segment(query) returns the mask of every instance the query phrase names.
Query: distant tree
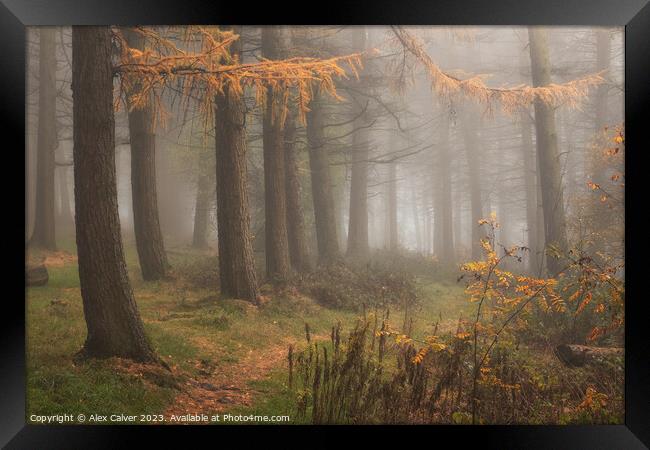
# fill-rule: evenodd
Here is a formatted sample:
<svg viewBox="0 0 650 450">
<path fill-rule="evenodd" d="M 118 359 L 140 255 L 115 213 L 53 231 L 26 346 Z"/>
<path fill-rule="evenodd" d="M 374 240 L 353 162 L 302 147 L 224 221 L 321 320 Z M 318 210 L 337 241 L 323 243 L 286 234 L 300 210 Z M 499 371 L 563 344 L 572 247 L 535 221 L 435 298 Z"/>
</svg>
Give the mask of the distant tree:
<svg viewBox="0 0 650 450">
<path fill-rule="evenodd" d="M 398 209 L 397 188 L 397 164 L 395 160 L 391 160 L 387 165 L 387 211 L 387 222 L 386 227 L 387 231 L 388 249 L 392 252 L 397 252 L 399 248 L 398 218 L 397 213 Z M 395 132 L 392 132 L 389 141 L 390 151 L 395 152 L 398 140 Z"/>
<path fill-rule="evenodd" d="M 454 240 L 453 231 L 453 207 L 452 199 L 450 142 L 451 122 L 450 111 L 443 110 L 442 115 L 442 123 L 439 129 L 439 138 L 437 170 L 434 176 L 438 179 L 437 189 L 439 190 L 439 195 L 437 198 L 437 210 L 435 221 L 435 228 L 439 230 L 437 246 L 435 250 L 439 260 L 445 264 L 453 264 L 455 260 Z"/>
<path fill-rule="evenodd" d="M 481 239 L 484 237 L 479 221 L 484 218 L 483 214 L 481 184 L 481 163 L 480 159 L 481 151 L 478 131 L 480 124 L 479 111 L 474 107 L 468 104 L 465 109 L 465 113 L 462 118 L 463 128 L 463 135 L 468 171 L 468 178 L 470 194 L 471 226 L 471 235 L 472 243 L 471 248 L 473 260 L 479 259 L 482 255 Z"/>
<path fill-rule="evenodd" d="M 357 130 L 353 133 L 352 144 L 352 159 L 350 179 L 350 198 L 347 255 L 356 258 L 367 258 L 369 251 L 368 222 L 368 207 L 369 129 L 367 107 L 362 96 L 353 91 L 352 96 L 352 114 L 354 118 L 353 126 Z M 365 51 L 368 47 L 368 31 L 366 27 L 357 27 L 354 31 L 354 46 L 357 51 Z M 368 87 L 368 72 L 366 68 L 360 75 L 358 83 L 358 91 L 365 91 Z"/>
<path fill-rule="evenodd" d="M 311 174 L 312 194 L 314 209 L 319 263 L 329 263 L 336 259 L 340 256 L 333 196 L 328 153 L 324 135 L 324 126 L 323 109 L 321 88 L 316 85 L 307 115 L 307 133 Z"/>
<path fill-rule="evenodd" d="M 287 229 L 290 261 L 294 269 L 300 273 L 308 272 L 311 268 L 304 219 L 304 213 L 301 199 L 302 197 L 302 187 L 300 181 L 298 169 L 298 154 L 296 150 L 296 123 L 295 112 L 290 110 L 284 130 L 284 149 L 286 180 L 285 184 L 286 198 Z"/>
<path fill-rule="evenodd" d="M 170 85 L 183 94 L 181 104 L 186 105 L 190 98 L 198 99 L 198 111 L 205 120 L 206 130 L 209 123 L 215 123 L 217 174 L 217 220 L 222 294 L 253 300 L 257 297 L 252 249 L 250 243 L 248 196 L 246 182 L 246 127 L 243 95 L 245 86 L 255 91 L 257 105 L 275 104 L 279 112 L 277 125 L 282 126 L 286 120 L 290 89 L 297 89 L 297 115 L 303 124 L 306 119 L 309 136 L 309 117 L 323 92 L 338 99 L 333 78 L 347 75 L 341 64 L 346 63 L 355 75 L 360 62 L 360 55 L 356 54 L 326 59 L 297 57 L 280 60 L 267 59 L 254 63 L 241 63 L 241 41 L 237 32 L 210 27 L 189 27 L 183 29 L 181 38 L 175 28 L 162 30 L 137 28 L 152 44 L 146 53 L 130 47 L 122 38 L 120 60 L 115 69 L 121 76 L 122 84 L 132 76 L 141 81 L 143 89 L 131 96 L 135 108 L 142 107 L 149 93 L 153 93 L 155 105 L 163 120 L 162 92 Z M 186 43 L 191 49 L 182 49 L 176 46 L 179 41 Z M 273 92 L 272 101 L 268 102 L 268 91 Z M 281 181 L 281 193 L 284 198 L 285 186 Z M 279 139 L 279 144 L 283 147 L 285 142 Z M 276 164 L 285 164 L 275 159 Z"/>
<path fill-rule="evenodd" d="M 72 34 L 73 57 L 72 62 L 73 120 L 76 236 L 81 293 L 88 334 L 80 355 L 90 357 L 107 357 L 116 356 L 130 358 L 141 361 L 152 361 L 157 359 L 145 335 L 126 270 L 118 212 L 115 159 L 115 129 L 113 99 L 113 79 L 111 31 L 108 27 L 74 26 Z"/>
<path fill-rule="evenodd" d="M 36 191 L 34 229 L 29 243 L 34 246 L 50 250 L 56 250 L 55 225 L 55 151 L 58 146 L 57 130 L 56 107 L 57 90 L 56 85 L 56 45 L 55 41 L 56 29 L 49 27 L 41 27 L 39 31 L 40 35 L 39 64 L 39 88 L 38 111 Z"/>
<path fill-rule="evenodd" d="M 202 249 L 206 248 L 208 244 L 207 239 L 210 207 L 213 191 L 211 188 L 211 177 L 207 174 L 202 173 L 202 167 L 198 167 L 199 173 L 197 180 L 197 187 L 193 231 L 192 247 Z"/>
</svg>

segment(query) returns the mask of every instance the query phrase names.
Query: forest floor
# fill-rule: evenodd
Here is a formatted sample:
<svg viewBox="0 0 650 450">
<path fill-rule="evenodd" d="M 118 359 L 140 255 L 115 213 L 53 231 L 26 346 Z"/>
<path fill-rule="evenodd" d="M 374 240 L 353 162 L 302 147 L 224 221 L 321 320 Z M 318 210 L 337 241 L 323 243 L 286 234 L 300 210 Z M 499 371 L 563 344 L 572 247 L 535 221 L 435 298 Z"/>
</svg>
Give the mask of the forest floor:
<svg viewBox="0 0 650 450">
<path fill-rule="evenodd" d="M 287 390 L 287 353 L 289 344 L 300 346 L 305 344 L 305 324 L 308 322 L 313 340 L 328 340 L 333 325 L 340 321 L 344 331 L 350 329 L 358 318 L 359 313 L 324 308 L 310 298 L 292 290 L 276 292 L 269 286 L 261 286 L 267 301 L 260 308 L 239 300 L 222 300 L 214 288 L 217 282 L 215 258 L 210 253 L 183 248 L 170 248 L 169 257 L 174 270 L 172 279 L 158 282 L 144 282 L 140 275 L 135 248 L 127 242 L 125 246 L 128 270 L 137 303 L 148 335 L 161 358 L 170 366 L 171 372 L 156 366 L 144 365 L 118 359 L 75 361 L 73 356 L 82 347 L 86 335 L 74 243 L 63 243 L 59 252 L 46 254 L 30 253 L 29 258 L 45 258 L 50 278 L 46 286 L 29 288 L 27 292 L 27 415 L 77 414 L 121 414 L 137 416 L 134 422 L 141 423 L 140 415 L 163 414 L 167 417 L 191 414 L 290 415 L 295 402 Z M 431 333 L 437 321 L 439 330 L 454 328 L 459 316 L 468 317 L 472 309 L 463 294 L 463 284 L 419 278 L 417 282 L 420 304 L 413 328 L 415 336 Z"/>
</svg>

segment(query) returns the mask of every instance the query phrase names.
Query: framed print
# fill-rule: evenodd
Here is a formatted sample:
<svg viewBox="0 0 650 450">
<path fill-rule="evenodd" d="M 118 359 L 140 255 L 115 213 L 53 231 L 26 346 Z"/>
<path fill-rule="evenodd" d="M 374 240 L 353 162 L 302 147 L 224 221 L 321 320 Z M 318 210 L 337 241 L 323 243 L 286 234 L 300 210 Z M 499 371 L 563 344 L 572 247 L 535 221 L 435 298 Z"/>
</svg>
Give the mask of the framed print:
<svg viewBox="0 0 650 450">
<path fill-rule="evenodd" d="M 3 56 L 2 108 L 10 169 L 24 165 L 24 207 L 12 179 L 4 186 L 12 203 L 9 234 L 24 231 L 25 247 L 10 239 L 24 260 L 25 293 L 18 293 L 19 265 L 12 258 L 4 315 L 2 444 L 10 448 L 111 447 L 126 434 L 186 442 L 189 433 L 259 432 L 285 436 L 308 429 L 337 440 L 341 431 L 379 437 L 398 431 L 465 441 L 469 436 L 495 448 L 645 448 L 650 443 L 647 308 L 644 296 L 643 150 L 649 93 L 650 9 L 646 1 L 486 2 L 378 2 L 368 5 L 319 4 L 317 16 L 302 14 L 305 4 L 251 6 L 212 2 L 39 1 L 4 1 L 0 9 Z"/>
</svg>

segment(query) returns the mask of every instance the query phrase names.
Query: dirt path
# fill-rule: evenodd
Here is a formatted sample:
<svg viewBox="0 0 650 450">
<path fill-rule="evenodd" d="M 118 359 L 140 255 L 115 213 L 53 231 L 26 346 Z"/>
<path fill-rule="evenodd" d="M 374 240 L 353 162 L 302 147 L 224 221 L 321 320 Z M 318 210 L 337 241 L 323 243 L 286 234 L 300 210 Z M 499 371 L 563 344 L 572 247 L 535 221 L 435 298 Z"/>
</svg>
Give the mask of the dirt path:
<svg viewBox="0 0 650 450">
<path fill-rule="evenodd" d="M 286 360 L 289 341 L 257 351 L 252 350 L 237 363 L 215 367 L 211 366 L 208 361 L 201 361 L 200 371 L 206 376 L 187 380 L 182 387 L 182 391 L 177 396 L 170 407 L 165 411 L 165 415 L 202 414 L 219 413 L 234 407 L 251 405 L 254 397 L 258 393 L 248 383 L 266 378 L 271 370 L 282 365 Z"/>
</svg>

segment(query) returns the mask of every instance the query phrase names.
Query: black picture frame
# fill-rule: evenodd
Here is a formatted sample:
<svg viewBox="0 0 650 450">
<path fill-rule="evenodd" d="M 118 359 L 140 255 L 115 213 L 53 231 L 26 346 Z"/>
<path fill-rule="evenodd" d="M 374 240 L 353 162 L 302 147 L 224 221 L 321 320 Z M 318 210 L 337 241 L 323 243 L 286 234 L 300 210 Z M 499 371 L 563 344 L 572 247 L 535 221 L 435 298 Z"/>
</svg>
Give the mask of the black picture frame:
<svg viewBox="0 0 650 450">
<path fill-rule="evenodd" d="M 33 25 L 132 25 L 217 23 L 346 24 L 537 25 L 590 25 L 625 26 L 626 218 L 625 421 L 625 425 L 581 426 L 496 426 L 366 427 L 313 427 L 303 445 L 322 444 L 333 433 L 363 431 L 378 438 L 398 430 L 411 441 L 416 435 L 439 447 L 442 438 L 459 444 L 471 439 L 482 447 L 513 448 L 580 448 L 635 449 L 650 446 L 650 367 L 647 346 L 650 342 L 648 301 L 644 295 L 644 258 L 647 238 L 644 234 L 643 154 L 648 151 L 644 146 L 650 97 L 650 0 L 493 0 L 395 1 L 379 0 L 371 2 L 305 2 L 265 3 L 186 0 L 129 2 L 125 0 L 2 0 L 0 7 L 0 108 L 2 120 L 5 174 L 2 178 L 7 230 L 3 240 L 15 254 L 5 271 L 4 297 L 0 314 L 2 318 L 0 356 L 0 444 L 12 448 L 114 448 L 134 436 L 181 442 L 208 434 L 223 434 L 227 427 L 48 426 L 25 424 L 25 306 L 20 300 L 25 294 L 18 282 L 24 275 L 21 259 L 26 254 L 17 236 L 24 232 L 25 216 L 20 214 L 23 198 L 14 194 L 25 171 L 18 168 L 26 163 L 21 154 L 25 144 L 25 27 Z M 292 433 L 304 427 L 254 427 L 255 434 L 261 432 L 288 442 L 294 440 Z M 235 427 L 248 438 L 253 432 L 251 427 Z"/>
</svg>

